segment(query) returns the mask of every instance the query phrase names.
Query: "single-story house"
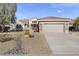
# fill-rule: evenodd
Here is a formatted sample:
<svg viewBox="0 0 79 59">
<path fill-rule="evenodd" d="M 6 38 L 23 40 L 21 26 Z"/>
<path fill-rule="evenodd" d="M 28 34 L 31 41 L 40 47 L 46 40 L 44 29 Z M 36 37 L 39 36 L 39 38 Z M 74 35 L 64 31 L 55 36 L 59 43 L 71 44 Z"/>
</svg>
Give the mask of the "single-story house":
<svg viewBox="0 0 79 59">
<path fill-rule="evenodd" d="M 70 25 L 69 30 L 70 31 L 76 31 L 77 30 L 76 27 L 77 29 L 76 23 L 76 22 L 77 21 L 73 20 L 68 24 Z"/>
<path fill-rule="evenodd" d="M 17 31 L 21 30 L 25 30 L 29 29 L 29 20 L 27 19 L 19 19 L 21 20 L 17 20 L 16 23 L 12 24 L 11 22 L 9 25 L 5 25 L 4 30 L 5 32 L 10 31 L 14 31 L 19 30 Z M 2 32 L 2 27 L 0 25 L 0 32 Z"/>
<path fill-rule="evenodd" d="M 27 30 L 29 27 L 29 20 L 27 19 L 21 19 L 16 21 L 16 26 L 19 25 L 21 25 L 23 29 L 23 30 Z"/>
<path fill-rule="evenodd" d="M 15 29 L 16 31 L 16 26 L 19 25 L 24 29 L 22 30 L 28 30 L 30 26 L 28 25 L 31 25 L 32 30 L 39 32 L 69 32 L 69 27 L 74 25 L 75 22 L 76 21 L 69 18 L 57 17 L 52 17 L 54 16 L 50 17 L 38 18 L 33 18 L 29 20 L 30 19 L 21 19 L 16 21 L 16 24 L 10 26 L 11 29 Z"/>
<path fill-rule="evenodd" d="M 73 19 L 68 18 L 56 17 L 43 17 L 45 18 L 32 19 L 31 18 L 31 23 L 34 31 L 35 29 L 40 32 L 69 32 L 69 26 L 71 25 L 69 25 L 72 20 Z"/>
</svg>

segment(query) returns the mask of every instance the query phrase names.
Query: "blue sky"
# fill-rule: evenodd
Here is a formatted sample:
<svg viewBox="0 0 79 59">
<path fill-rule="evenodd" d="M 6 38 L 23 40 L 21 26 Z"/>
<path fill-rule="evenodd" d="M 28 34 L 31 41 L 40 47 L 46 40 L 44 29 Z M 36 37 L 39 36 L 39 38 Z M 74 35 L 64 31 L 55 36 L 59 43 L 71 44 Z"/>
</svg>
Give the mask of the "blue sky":
<svg viewBox="0 0 79 59">
<path fill-rule="evenodd" d="M 35 17 L 33 18 L 39 18 L 51 16 L 63 17 L 72 18 L 74 19 L 75 18 L 78 16 L 79 16 L 79 4 L 73 3 L 68 4 L 70 3 L 19 3 L 17 4 L 17 8 L 16 15 L 17 19 L 27 19 Z"/>
</svg>

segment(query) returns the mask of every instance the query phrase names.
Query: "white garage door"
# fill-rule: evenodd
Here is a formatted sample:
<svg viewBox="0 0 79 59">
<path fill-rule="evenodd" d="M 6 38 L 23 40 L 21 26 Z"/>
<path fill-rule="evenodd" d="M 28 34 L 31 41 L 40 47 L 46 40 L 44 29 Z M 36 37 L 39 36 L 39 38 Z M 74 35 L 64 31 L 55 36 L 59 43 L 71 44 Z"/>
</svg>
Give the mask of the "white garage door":
<svg viewBox="0 0 79 59">
<path fill-rule="evenodd" d="M 42 28 L 42 31 L 45 32 L 64 32 L 64 24 L 60 24 L 56 23 L 57 24 L 52 24 L 48 23 L 50 24 L 41 24 Z"/>
</svg>

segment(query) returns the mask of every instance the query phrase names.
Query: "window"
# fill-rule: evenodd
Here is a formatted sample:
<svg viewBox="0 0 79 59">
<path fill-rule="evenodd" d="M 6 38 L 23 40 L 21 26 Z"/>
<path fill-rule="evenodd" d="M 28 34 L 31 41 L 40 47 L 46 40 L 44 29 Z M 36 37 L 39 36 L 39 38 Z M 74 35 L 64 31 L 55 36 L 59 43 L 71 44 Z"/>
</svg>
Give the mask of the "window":
<svg viewBox="0 0 79 59">
<path fill-rule="evenodd" d="M 32 23 L 37 23 L 37 21 L 32 21 Z"/>
<path fill-rule="evenodd" d="M 38 27 L 38 24 L 31 24 L 32 27 Z"/>
<path fill-rule="evenodd" d="M 36 27 L 36 24 L 31 24 L 32 27 Z"/>
</svg>

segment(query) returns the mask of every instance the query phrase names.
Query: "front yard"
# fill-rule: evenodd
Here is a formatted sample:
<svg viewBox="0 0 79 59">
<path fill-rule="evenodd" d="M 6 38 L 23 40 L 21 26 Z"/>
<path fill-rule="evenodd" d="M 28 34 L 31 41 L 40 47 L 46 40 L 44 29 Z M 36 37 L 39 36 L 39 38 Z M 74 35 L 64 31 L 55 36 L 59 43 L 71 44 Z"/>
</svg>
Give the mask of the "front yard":
<svg viewBox="0 0 79 59">
<path fill-rule="evenodd" d="M 14 49 L 19 49 L 20 47 L 19 48 L 18 42 L 21 42 L 20 38 L 22 38 L 19 36 L 22 36 L 23 32 L 3 32 L 5 33 L 0 33 L 0 55 L 11 54 L 17 54 L 15 53 L 19 54 L 18 53 L 14 51 L 10 51 Z M 10 41 L 9 39 L 10 37 Z"/>
<path fill-rule="evenodd" d="M 34 38 L 31 38 L 27 37 L 29 38 L 24 38 L 24 47 L 27 52 L 27 55 L 50 55 L 52 53 L 49 47 L 44 35 L 41 33 L 34 33 Z"/>
<path fill-rule="evenodd" d="M 0 55 L 31 55 L 29 56 L 33 55 L 31 56 L 36 55 L 51 55 L 52 53 L 53 50 L 53 52 L 54 54 L 54 50 L 57 50 L 55 49 L 53 49 L 52 52 L 50 48 L 47 41 L 51 39 L 50 38 L 53 40 L 48 43 L 52 42 L 52 45 L 50 46 L 54 47 L 58 44 L 60 43 L 61 46 L 65 47 L 64 44 L 66 45 L 67 48 L 68 43 L 69 42 L 70 42 L 77 44 L 75 43 L 79 44 L 77 43 L 78 41 L 79 36 L 78 38 L 79 34 L 79 32 L 70 32 L 70 34 L 68 35 L 63 33 L 59 33 L 62 35 L 59 35 L 55 33 L 50 33 L 51 35 L 45 37 L 43 33 L 39 33 L 35 32 L 34 35 L 34 37 L 28 37 L 28 33 L 29 35 L 28 31 L 25 32 L 27 32 L 26 34 L 23 30 L 22 32 L 12 32 L 0 33 L 0 40 L 3 35 L 3 38 L 5 38 L 5 34 L 10 35 L 9 37 L 11 37 L 15 39 L 5 41 L 3 42 L 0 41 Z M 73 47 L 77 47 L 75 46 L 70 43 L 69 43 L 71 46 L 68 48 L 72 47 L 71 48 Z M 47 37 L 50 39 L 46 40 L 46 38 Z M 56 42 L 57 43 L 54 42 L 55 40 Z M 76 48 L 72 49 L 74 50 Z M 7 35 L 6 37 L 8 37 Z M 63 43 L 64 41 L 65 43 Z M 66 42 L 67 44 L 65 44 Z M 71 41 L 70 40 L 71 38 Z"/>
<path fill-rule="evenodd" d="M 0 42 L 0 55 L 18 55 L 16 54 L 21 55 L 50 55 L 51 53 L 51 51 L 45 38 L 43 34 L 41 33 L 34 33 L 34 37 L 30 38 L 31 37 L 26 37 L 24 36 L 29 34 L 28 33 L 20 32 L 9 32 L 5 33 L 0 33 L 0 35 L 5 35 L 3 34 L 11 35 L 13 35 L 11 36 L 15 39 L 3 42 Z"/>
</svg>

